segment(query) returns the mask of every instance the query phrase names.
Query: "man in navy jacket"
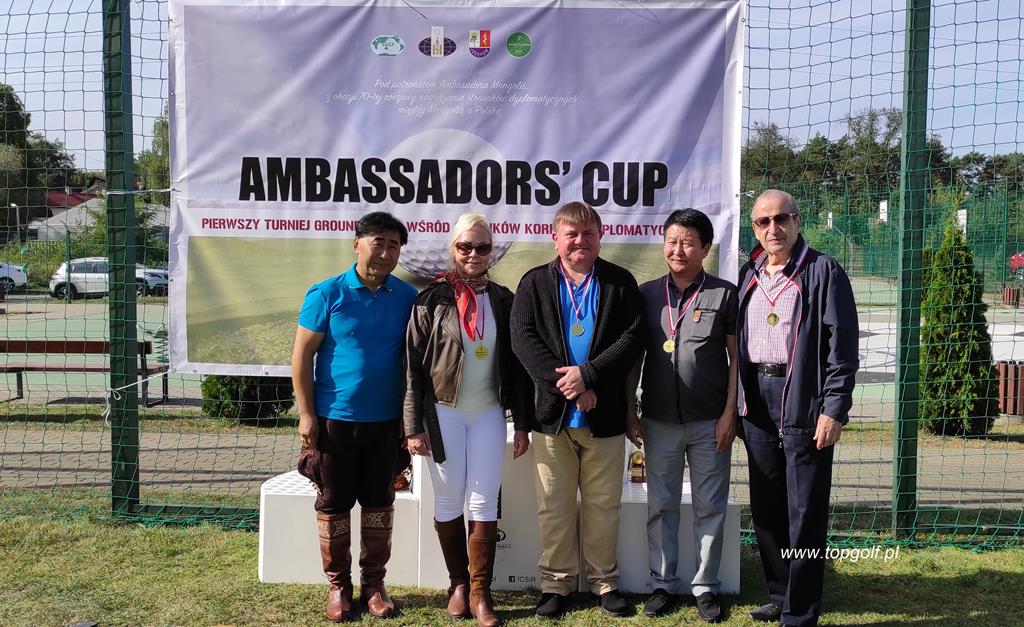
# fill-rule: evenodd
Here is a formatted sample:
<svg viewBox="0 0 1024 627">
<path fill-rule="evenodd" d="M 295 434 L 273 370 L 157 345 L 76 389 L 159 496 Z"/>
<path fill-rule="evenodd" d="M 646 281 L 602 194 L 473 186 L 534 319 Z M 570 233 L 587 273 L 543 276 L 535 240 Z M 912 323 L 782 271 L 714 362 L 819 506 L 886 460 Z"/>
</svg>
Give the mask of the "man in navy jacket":
<svg viewBox="0 0 1024 627">
<path fill-rule="evenodd" d="M 749 458 L 750 494 L 753 523 L 770 597 L 769 603 L 751 612 L 752 619 L 790 626 L 816 625 L 820 615 L 834 446 L 849 418 L 858 359 L 858 319 L 850 281 L 836 260 L 810 248 L 800 234 L 800 216 L 793 196 L 778 190 L 767 190 L 756 199 L 752 214 L 753 229 L 759 243 L 742 271 L 739 284 L 738 345 L 740 385 L 738 399 L 742 433 Z"/>
</svg>

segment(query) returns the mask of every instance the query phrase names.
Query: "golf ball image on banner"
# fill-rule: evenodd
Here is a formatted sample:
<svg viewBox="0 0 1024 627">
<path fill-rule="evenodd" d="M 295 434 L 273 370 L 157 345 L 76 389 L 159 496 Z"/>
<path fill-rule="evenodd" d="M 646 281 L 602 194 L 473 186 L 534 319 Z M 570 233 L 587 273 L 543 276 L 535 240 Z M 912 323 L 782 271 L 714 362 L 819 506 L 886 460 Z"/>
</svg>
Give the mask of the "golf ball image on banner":
<svg viewBox="0 0 1024 627">
<path fill-rule="evenodd" d="M 408 244 L 402 247 L 400 255 L 399 265 L 412 274 L 427 281 L 431 280 L 451 269 L 451 254 L 448 240 L 443 240 L 420 238 L 414 238 L 410 233 L 410 239 Z M 508 241 L 502 242 L 494 240 L 489 267 L 493 266 L 501 259 L 511 246 L 512 242 Z"/>
<path fill-rule="evenodd" d="M 475 164 L 488 159 L 504 164 L 506 158 L 494 145 L 475 134 L 464 130 L 446 128 L 429 130 L 417 133 L 398 144 L 385 158 L 389 161 L 398 158 L 406 158 L 415 162 L 424 159 L 436 159 L 442 162 L 447 159 L 463 160 Z M 409 243 L 402 247 L 399 265 L 415 276 L 428 281 L 451 269 L 451 255 L 448 235 L 438 235 L 436 231 L 432 233 L 409 232 Z M 453 224 L 460 213 L 480 213 L 490 218 L 494 208 L 476 202 L 464 204 L 464 209 L 455 214 L 450 208 L 437 206 L 438 210 L 444 209 L 443 216 L 436 211 L 427 214 Z M 512 241 L 494 241 L 490 262 L 491 267 L 511 248 Z M 400 211 L 395 212 L 401 219 L 414 219 L 417 215 Z M 421 218 L 424 207 L 420 206 L 418 210 Z"/>
</svg>

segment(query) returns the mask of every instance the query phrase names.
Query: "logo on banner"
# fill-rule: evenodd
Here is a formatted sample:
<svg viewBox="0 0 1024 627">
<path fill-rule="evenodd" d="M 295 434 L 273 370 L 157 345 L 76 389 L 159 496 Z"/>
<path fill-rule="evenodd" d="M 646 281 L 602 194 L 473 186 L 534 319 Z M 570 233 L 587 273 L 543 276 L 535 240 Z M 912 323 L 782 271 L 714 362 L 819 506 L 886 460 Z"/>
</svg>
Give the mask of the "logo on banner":
<svg viewBox="0 0 1024 627">
<path fill-rule="evenodd" d="M 511 56 L 519 58 L 527 56 L 530 52 L 532 48 L 532 42 L 529 36 L 522 32 L 514 32 L 506 39 L 506 46 L 507 50 Z"/>
<path fill-rule="evenodd" d="M 512 542 L 510 541 L 506 532 L 498 527 L 497 531 L 495 547 L 497 551 L 501 551 L 503 552 L 512 549 Z"/>
<path fill-rule="evenodd" d="M 393 57 L 398 55 L 405 50 L 405 42 L 397 35 L 379 35 L 372 40 L 371 47 L 374 53 L 379 56 Z"/>
<path fill-rule="evenodd" d="M 479 58 L 483 58 L 489 54 L 491 46 L 491 30 L 471 30 L 469 37 L 469 50 L 472 56 Z"/>
<path fill-rule="evenodd" d="M 420 52 L 429 57 L 442 57 L 452 55 L 456 50 L 456 43 L 451 39 L 444 36 L 444 26 L 435 26 L 431 28 L 431 33 L 430 37 L 423 39 L 418 46 Z"/>
</svg>

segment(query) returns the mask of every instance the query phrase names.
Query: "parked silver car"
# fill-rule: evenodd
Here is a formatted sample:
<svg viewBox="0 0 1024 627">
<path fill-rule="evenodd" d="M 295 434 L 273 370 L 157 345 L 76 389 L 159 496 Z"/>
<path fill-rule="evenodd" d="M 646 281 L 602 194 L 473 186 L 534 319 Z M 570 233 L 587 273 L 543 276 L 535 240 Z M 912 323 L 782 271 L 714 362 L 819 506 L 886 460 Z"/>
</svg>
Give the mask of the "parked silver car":
<svg viewBox="0 0 1024 627">
<path fill-rule="evenodd" d="M 49 284 L 50 294 L 56 298 L 75 297 L 91 295 L 102 295 L 108 293 L 108 261 L 106 257 L 78 258 L 61 264 L 51 277 Z M 136 263 L 136 293 L 141 296 L 166 294 L 168 286 L 167 270 L 146 267 Z"/>
</svg>

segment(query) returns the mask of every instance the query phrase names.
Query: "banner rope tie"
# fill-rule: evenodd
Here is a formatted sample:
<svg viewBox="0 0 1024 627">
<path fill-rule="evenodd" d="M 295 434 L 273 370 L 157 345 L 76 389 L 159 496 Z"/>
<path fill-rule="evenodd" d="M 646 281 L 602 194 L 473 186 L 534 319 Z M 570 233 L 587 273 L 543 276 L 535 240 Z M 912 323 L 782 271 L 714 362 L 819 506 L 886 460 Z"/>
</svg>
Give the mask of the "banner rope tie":
<svg viewBox="0 0 1024 627">
<path fill-rule="evenodd" d="M 138 380 L 130 384 L 117 388 L 106 388 L 105 403 L 105 408 L 101 415 L 104 423 L 106 427 L 111 428 L 110 417 L 112 410 L 111 400 L 121 400 L 121 396 L 120 392 L 149 381 L 157 379 L 165 375 L 163 373 L 159 373 L 149 377 Z"/>
</svg>

